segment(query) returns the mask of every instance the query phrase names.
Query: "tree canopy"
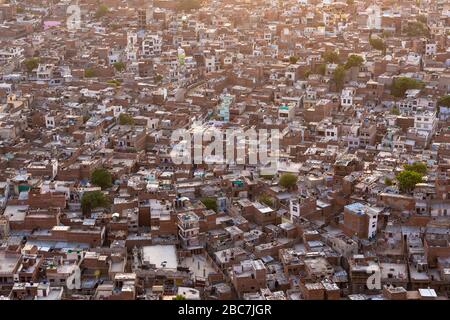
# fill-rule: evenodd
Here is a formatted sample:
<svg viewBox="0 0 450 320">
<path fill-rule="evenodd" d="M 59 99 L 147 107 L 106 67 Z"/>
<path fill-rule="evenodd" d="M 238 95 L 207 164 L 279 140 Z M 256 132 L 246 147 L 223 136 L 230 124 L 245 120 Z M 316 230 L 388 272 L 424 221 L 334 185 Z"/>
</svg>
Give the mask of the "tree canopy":
<svg viewBox="0 0 450 320">
<path fill-rule="evenodd" d="M 154 77 L 154 81 L 157 83 L 161 82 L 163 80 L 163 76 L 159 74 L 156 74 Z"/>
<path fill-rule="evenodd" d="M 327 63 L 339 63 L 339 56 L 336 51 L 328 50 L 326 50 L 322 55 L 323 60 Z"/>
<path fill-rule="evenodd" d="M 391 114 L 394 115 L 400 115 L 400 110 L 396 107 L 394 106 L 391 110 Z"/>
<path fill-rule="evenodd" d="M 207 209 L 217 211 L 217 203 L 216 198 L 208 197 L 204 197 L 206 198 L 202 198 L 201 201 L 203 203 Z"/>
<path fill-rule="evenodd" d="M 372 47 L 373 48 L 377 50 L 384 51 L 385 51 L 386 47 L 386 46 L 383 40 L 379 38 L 370 37 L 369 39 L 369 43 Z"/>
<path fill-rule="evenodd" d="M 289 62 L 292 64 L 298 63 L 296 62 L 300 59 L 299 58 L 295 56 L 291 56 L 289 58 Z"/>
<path fill-rule="evenodd" d="M 334 70 L 333 75 L 333 79 L 336 85 L 338 91 L 341 90 L 344 84 L 345 74 L 345 67 L 342 65 L 340 65 Z"/>
<path fill-rule="evenodd" d="M 412 89 L 421 89 L 424 87 L 424 83 L 422 81 L 406 77 L 397 77 L 399 78 L 395 78 L 392 84 L 391 89 L 391 94 L 396 97 L 400 98 L 404 97 L 406 91 Z"/>
<path fill-rule="evenodd" d="M 309 69 L 307 70 L 303 73 L 303 78 L 305 79 L 309 78 L 309 77 L 312 73 L 313 72 Z"/>
<path fill-rule="evenodd" d="M 109 206 L 110 202 L 107 196 L 106 196 L 100 191 L 90 191 L 83 193 L 83 195 L 81 201 L 81 206 L 84 214 L 87 214 L 91 213 L 92 209 Z"/>
<path fill-rule="evenodd" d="M 318 63 L 320 64 L 316 64 L 314 72 L 321 75 L 325 75 L 326 71 L 326 64 L 324 63 Z"/>
<path fill-rule="evenodd" d="M 422 175 L 425 175 L 427 171 L 427 167 L 425 163 L 416 161 L 412 164 L 405 164 L 404 167 L 405 170 L 413 171 L 418 173 Z"/>
<path fill-rule="evenodd" d="M 24 64 L 28 72 L 30 73 L 39 66 L 39 63 L 40 59 L 36 57 L 31 58 L 27 59 L 24 62 Z"/>
<path fill-rule="evenodd" d="M 289 173 L 285 173 L 280 177 L 279 184 L 283 187 L 289 189 L 293 188 L 297 183 L 298 178 L 297 177 L 296 175 Z"/>
<path fill-rule="evenodd" d="M 364 60 L 361 56 L 357 55 L 350 55 L 345 65 L 345 69 L 349 69 L 353 67 L 358 67 L 362 65 L 364 61 Z"/>
<path fill-rule="evenodd" d="M 119 116 L 119 124 L 122 125 L 132 125 L 134 124 L 134 120 L 132 116 L 126 113 L 121 113 Z"/>
<path fill-rule="evenodd" d="M 109 84 L 113 85 L 117 87 L 120 86 L 121 82 L 120 80 L 115 79 L 112 79 L 105 81 Z"/>
<path fill-rule="evenodd" d="M 393 181 L 389 178 L 387 176 L 384 180 L 384 182 L 387 186 L 391 186 L 393 185 Z"/>
<path fill-rule="evenodd" d="M 427 26 L 427 25 L 420 21 L 415 21 L 408 23 L 404 28 L 403 30 L 404 34 L 405 34 L 410 37 L 421 37 L 419 36 L 428 37 L 430 34 L 430 32 Z"/>
<path fill-rule="evenodd" d="M 91 68 L 86 68 L 84 72 L 84 76 L 87 78 L 91 78 L 96 76 L 96 75 L 95 71 Z"/>
<path fill-rule="evenodd" d="M 400 191 L 405 192 L 410 191 L 414 188 L 416 184 L 422 182 L 422 176 L 421 174 L 414 171 L 406 170 L 402 171 L 396 175 L 396 178 L 399 184 L 398 184 Z"/>
<path fill-rule="evenodd" d="M 107 14 L 109 9 L 108 8 L 105 4 L 100 4 L 95 14 L 95 18 L 97 18 L 97 19 L 102 17 L 106 15 Z"/>
<path fill-rule="evenodd" d="M 113 65 L 115 69 L 119 72 L 123 71 L 124 70 L 126 66 L 124 62 L 120 61 L 116 62 Z"/>
<path fill-rule="evenodd" d="M 270 207 L 273 207 L 274 204 L 272 199 L 271 197 L 264 193 L 265 194 L 263 194 L 258 198 L 259 202 L 260 202 Z"/>
<path fill-rule="evenodd" d="M 103 190 L 112 186 L 112 177 L 110 173 L 107 169 L 103 168 L 98 168 L 93 171 L 93 172 L 91 176 L 91 182 L 95 185 L 101 187 Z"/>
<path fill-rule="evenodd" d="M 442 97 L 438 100 L 438 106 L 450 107 L 450 95 L 446 95 Z"/>
</svg>

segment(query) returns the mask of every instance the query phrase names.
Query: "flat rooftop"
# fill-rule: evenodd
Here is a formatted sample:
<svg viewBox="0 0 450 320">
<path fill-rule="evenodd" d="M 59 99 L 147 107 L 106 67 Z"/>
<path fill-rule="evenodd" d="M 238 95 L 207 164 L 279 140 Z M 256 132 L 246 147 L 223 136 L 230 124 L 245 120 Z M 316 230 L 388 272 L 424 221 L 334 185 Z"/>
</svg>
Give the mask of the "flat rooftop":
<svg viewBox="0 0 450 320">
<path fill-rule="evenodd" d="M 29 206 L 27 205 L 9 205 L 5 208 L 4 215 L 5 216 L 9 217 L 9 221 L 22 221 L 24 220 Z"/>
<path fill-rule="evenodd" d="M 151 246 L 143 246 L 143 260 L 153 265 L 159 269 L 175 269 L 178 267 L 178 263 L 175 245 L 155 245 Z"/>
<path fill-rule="evenodd" d="M 20 254 L 11 253 L 7 253 L 3 251 L 0 251 L 0 275 L 5 274 L 9 274 L 14 273 L 15 269 L 17 266 L 20 260 L 21 256 Z"/>
</svg>

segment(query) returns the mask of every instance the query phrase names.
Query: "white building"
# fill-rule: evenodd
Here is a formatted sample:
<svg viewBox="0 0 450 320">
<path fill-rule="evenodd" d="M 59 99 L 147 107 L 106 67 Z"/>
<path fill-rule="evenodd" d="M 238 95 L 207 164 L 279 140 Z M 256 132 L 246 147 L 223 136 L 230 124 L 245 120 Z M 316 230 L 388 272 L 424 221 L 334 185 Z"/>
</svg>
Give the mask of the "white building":
<svg viewBox="0 0 450 320">
<path fill-rule="evenodd" d="M 437 51 L 437 44 L 435 43 L 427 43 L 425 47 L 425 54 L 428 55 L 435 55 Z"/>
<path fill-rule="evenodd" d="M 46 114 L 45 119 L 46 128 L 51 129 L 51 128 L 55 128 L 55 120 L 54 116 L 47 115 Z"/>
<path fill-rule="evenodd" d="M 205 61 L 206 71 L 207 73 L 211 72 L 216 71 L 216 60 L 215 56 L 207 56 L 209 57 L 205 57 Z"/>
<path fill-rule="evenodd" d="M 51 80 L 53 71 L 55 67 L 53 64 L 39 64 L 36 75 L 38 80 Z"/>
<path fill-rule="evenodd" d="M 122 61 L 122 58 L 123 54 L 122 50 L 118 50 L 112 49 L 108 51 L 108 60 L 109 64 L 113 64 Z"/>
<path fill-rule="evenodd" d="M 202 245 L 199 238 L 200 233 L 199 218 L 194 212 L 187 212 L 178 215 L 178 222 L 177 220 L 178 232 L 179 238 L 183 247 L 192 251 L 194 254 L 196 250 L 202 250 Z"/>
<path fill-rule="evenodd" d="M 280 119 L 289 120 L 289 121 L 293 120 L 293 119 L 295 115 L 295 103 L 289 103 L 287 104 L 282 104 L 278 109 L 278 116 Z"/>
<path fill-rule="evenodd" d="M 0 89 L 5 91 L 7 93 L 5 94 L 10 94 L 12 91 L 12 84 L 6 83 L 0 83 Z"/>
<path fill-rule="evenodd" d="M 436 113 L 427 111 L 425 112 L 417 113 L 414 118 L 414 128 L 421 131 L 425 131 L 431 134 L 433 134 L 436 130 L 438 122 L 438 120 L 436 117 Z"/>
<path fill-rule="evenodd" d="M 157 35 L 149 35 L 147 36 L 146 36 L 142 43 L 142 54 L 144 57 L 148 57 L 159 56 L 161 53 L 162 42 L 162 38 Z"/>
<path fill-rule="evenodd" d="M 366 14 L 368 15 L 367 24 L 367 28 L 372 29 L 381 29 L 381 8 L 377 5 L 370 5 L 366 10 Z"/>
<path fill-rule="evenodd" d="M 8 61 L 8 60 L 21 57 L 23 55 L 24 49 L 20 47 L 8 47 L 10 48 L 5 48 L 0 50 L 0 61 Z"/>
<path fill-rule="evenodd" d="M 345 142 L 346 142 L 348 147 L 351 148 L 358 148 L 360 144 L 360 133 L 359 135 L 360 129 L 360 125 L 355 124 L 350 127 L 347 135 L 343 137 Z"/>
<path fill-rule="evenodd" d="M 329 140 L 338 141 L 338 127 L 332 124 L 330 124 L 325 127 L 325 137 Z"/>
<path fill-rule="evenodd" d="M 345 88 L 342 90 L 341 97 L 341 105 L 344 107 L 351 107 L 353 104 L 353 98 L 355 94 L 356 90 L 353 88 Z"/>
<path fill-rule="evenodd" d="M 138 58 L 138 52 L 137 48 L 131 47 L 127 47 L 126 52 L 126 57 L 127 61 L 136 62 Z"/>
</svg>

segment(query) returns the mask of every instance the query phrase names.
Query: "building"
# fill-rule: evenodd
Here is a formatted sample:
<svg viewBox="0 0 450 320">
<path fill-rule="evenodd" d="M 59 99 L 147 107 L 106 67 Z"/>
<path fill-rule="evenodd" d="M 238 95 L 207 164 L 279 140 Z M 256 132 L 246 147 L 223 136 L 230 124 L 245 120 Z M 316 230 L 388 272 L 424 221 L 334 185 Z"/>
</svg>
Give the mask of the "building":
<svg viewBox="0 0 450 320">
<path fill-rule="evenodd" d="M 344 206 L 344 218 L 342 227 L 344 232 L 349 236 L 356 236 L 362 239 L 370 239 L 375 237 L 377 233 L 378 217 L 378 213 L 379 212 L 368 206 L 358 202 L 352 204 Z"/>
</svg>

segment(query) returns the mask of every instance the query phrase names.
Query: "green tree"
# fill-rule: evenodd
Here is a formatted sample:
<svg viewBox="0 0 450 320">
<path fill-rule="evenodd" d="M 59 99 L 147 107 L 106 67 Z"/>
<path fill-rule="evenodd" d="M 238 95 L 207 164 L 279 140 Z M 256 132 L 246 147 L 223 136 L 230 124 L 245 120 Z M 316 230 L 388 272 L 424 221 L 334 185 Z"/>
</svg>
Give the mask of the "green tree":
<svg viewBox="0 0 450 320">
<path fill-rule="evenodd" d="M 108 8 L 105 4 L 100 4 L 95 14 L 95 18 L 98 19 L 104 16 L 108 13 L 109 9 Z"/>
<path fill-rule="evenodd" d="M 84 214 L 90 214 L 92 210 L 93 209 L 101 207 L 108 207 L 110 204 L 108 197 L 104 195 L 101 191 L 91 191 L 87 192 L 84 192 L 81 201 L 81 206 Z"/>
<path fill-rule="evenodd" d="M 93 172 L 91 176 L 91 182 L 95 185 L 101 187 L 103 190 L 112 186 L 112 177 L 110 173 L 107 169 L 103 168 L 98 168 L 93 171 Z"/>
<path fill-rule="evenodd" d="M 274 203 L 271 197 L 266 194 L 262 194 L 258 199 L 259 201 L 260 202 L 270 207 L 273 207 L 274 205 Z"/>
<path fill-rule="evenodd" d="M 297 61 L 300 59 L 298 57 L 294 56 L 290 56 L 289 59 L 290 64 L 294 64 L 298 62 Z"/>
<path fill-rule="evenodd" d="M 428 37 L 430 36 L 430 32 L 427 26 L 427 25 L 422 22 L 418 21 L 414 21 L 407 24 L 405 28 L 403 30 L 404 34 L 405 34 L 410 37 L 419 37 L 423 36 L 424 37 Z"/>
<path fill-rule="evenodd" d="M 119 124 L 122 125 L 134 125 L 134 120 L 132 116 L 126 113 L 121 113 L 119 116 Z"/>
<path fill-rule="evenodd" d="M 394 115 L 400 115 L 400 112 L 398 108 L 394 106 L 391 110 L 391 114 Z"/>
<path fill-rule="evenodd" d="M 295 185 L 296 187 L 297 181 L 298 179 L 296 175 L 289 173 L 285 173 L 280 177 L 279 184 L 283 187 L 287 189 L 292 189 Z"/>
<path fill-rule="evenodd" d="M 438 100 L 438 106 L 450 107 L 450 95 L 446 95 L 442 97 Z"/>
<path fill-rule="evenodd" d="M 303 76 L 305 79 L 309 78 L 310 74 L 311 76 L 312 71 L 308 69 L 308 70 L 305 71 Z"/>
<path fill-rule="evenodd" d="M 391 186 L 393 185 L 393 181 L 389 178 L 387 176 L 384 180 L 384 182 L 387 186 Z"/>
<path fill-rule="evenodd" d="M 404 170 L 402 171 L 396 175 L 396 178 L 399 184 L 398 184 L 400 191 L 404 192 L 411 191 L 418 183 L 422 182 L 422 176 L 421 174 L 414 171 Z"/>
<path fill-rule="evenodd" d="M 202 198 L 201 201 L 205 206 L 208 210 L 213 210 L 217 212 L 217 202 L 216 198 L 210 197 L 204 197 L 206 198 Z"/>
<path fill-rule="evenodd" d="M 28 72 L 30 73 L 39 66 L 39 63 L 40 59 L 36 57 L 31 58 L 27 59 L 24 62 L 24 64 Z"/>
<path fill-rule="evenodd" d="M 321 75 L 325 75 L 326 69 L 326 65 L 325 63 L 321 63 L 316 65 L 315 70 L 316 73 Z"/>
<path fill-rule="evenodd" d="M 180 294 L 178 294 L 172 299 L 175 300 L 186 300 L 185 296 Z"/>
<path fill-rule="evenodd" d="M 406 77 L 397 77 L 399 78 L 395 78 L 392 84 L 391 89 L 391 94 L 396 97 L 400 98 L 404 97 L 406 91 L 412 89 L 421 89 L 424 87 L 424 83 L 422 81 Z"/>
<path fill-rule="evenodd" d="M 327 63 L 339 63 L 339 56 L 336 51 L 330 50 L 326 50 L 322 55 L 323 60 Z"/>
<path fill-rule="evenodd" d="M 120 86 L 121 82 L 121 81 L 116 79 L 113 79 L 105 81 L 109 84 L 113 85 L 117 87 Z"/>
<path fill-rule="evenodd" d="M 382 38 L 388 38 L 392 36 L 392 33 L 390 31 L 384 30 L 383 31 L 381 35 Z"/>
<path fill-rule="evenodd" d="M 115 69 L 119 72 L 123 71 L 124 70 L 126 66 L 124 62 L 120 61 L 116 62 L 113 65 Z"/>
<path fill-rule="evenodd" d="M 385 52 L 386 48 L 386 46 L 382 39 L 378 38 L 369 37 L 369 43 L 372 47 L 374 49 L 379 50 Z"/>
<path fill-rule="evenodd" d="M 156 74 L 154 77 L 154 82 L 157 83 L 161 82 L 163 80 L 163 76 L 159 74 Z"/>
<path fill-rule="evenodd" d="M 340 65 L 334 70 L 333 75 L 333 79 L 336 85 L 338 91 L 341 90 L 344 84 L 345 76 L 345 67 L 341 65 Z"/>
<path fill-rule="evenodd" d="M 84 76 L 87 78 L 91 78 L 96 76 L 96 75 L 95 71 L 91 68 L 86 68 L 84 72 Z"/>
<path fill-rule="evenodd" d="M 349 69 L 353 67 L 358 67 L 362 65 L 364 61 L 364 60 L 361 56 L 357 55 L 350 55 L 345 65 L 345 69 Z"/>
<path fill-rule="evenodd" d="M 422 176 L 426 174 L 427 172 L 427 167 L 425 163 L 416 161 L 412 164 L 405 164 L 404 167 L 405 170 L 412 171 L 416 172 L 422 175 Z"/>
</svg>

